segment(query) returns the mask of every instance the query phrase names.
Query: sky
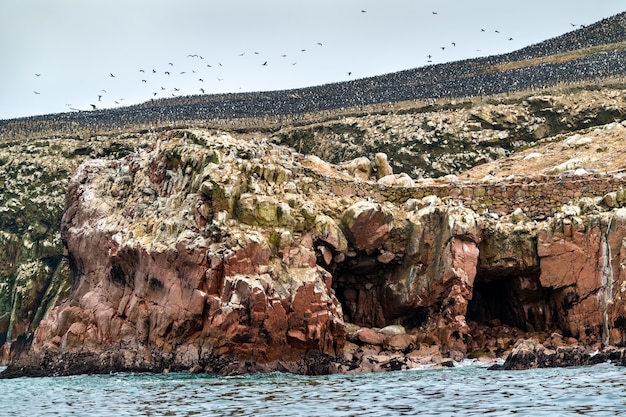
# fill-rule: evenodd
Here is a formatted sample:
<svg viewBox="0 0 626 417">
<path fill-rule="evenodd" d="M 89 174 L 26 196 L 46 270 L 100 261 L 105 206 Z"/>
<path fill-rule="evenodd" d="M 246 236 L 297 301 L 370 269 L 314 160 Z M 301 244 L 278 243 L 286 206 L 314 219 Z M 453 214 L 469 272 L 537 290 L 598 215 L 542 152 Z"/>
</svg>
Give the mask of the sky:
<svg viewBox="0 0 626 417">
<path fill-rule="evenodd" d="M 511 0 L 225 0 L 0 0 L 0 119 L 73 111 L 120 107 L 172 96 L 278 90 L 306 87 L 372 76 L 445 62 L 510 52 L 570 31 L 626 10 L 626 0 Z"/>
</svg>

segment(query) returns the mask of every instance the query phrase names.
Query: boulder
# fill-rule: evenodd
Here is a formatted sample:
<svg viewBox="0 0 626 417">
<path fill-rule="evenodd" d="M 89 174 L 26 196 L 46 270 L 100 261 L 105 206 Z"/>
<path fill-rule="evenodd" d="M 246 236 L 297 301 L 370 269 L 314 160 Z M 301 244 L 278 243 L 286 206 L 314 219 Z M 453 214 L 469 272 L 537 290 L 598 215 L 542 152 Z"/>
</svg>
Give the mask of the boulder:
<svg viewBox="0 0 626 417">
<path fill-rule="evenodd" d="M 384 153 L 380 152 L 375 154 L 375 164 L 377 172 L 377 179 L 381 180 L 380 179 L 389 175 L 393 175 L 393 171 L 388 161 L 388 156 Z"/>
<path fill-rule="evenodd" d="M 348 170 L 348 173 L 352 175 L 357 179 L 361 181 L 369 181 L 373 170 L 372 164 L 368 158 L 364 157 L 358 157 L 347 163 L 342 165 L 344 169 Z"/>
<path fill-rule="evenodd" d="M 406 330 L 404 326 L 400 325 L 390 325 L 380 329 L 379 333 L 380 333 L 386 336 L 393 336 L 395 335 L 406 334 Z"/>
<path fill-rule="evenodd" d="M 393 228 L 393 214 L 382 205 L 368 201 L 360 201 L 347 208 L 343 214 L 341 222 L 350 243 L 357 249 L 365 252 L 370 255 L 380 248 L 390 232 Z"/>
<path fill-rule="evenodd" d="M 383 344 L 385 337 L 384 335 L 370 328 L 362 328 L 357 335 L 360 342 L 371 345 L 375 345 L 379 346 Z"/>
<path fill-rule="evenodd" d="M 412 335 L 406 334 L 397 334 L 389 336 L 386 336 L 383 342 L 383 347 L 388 350 L 395 351 L 399 351 L 403 352 L 413 350 L 416 346 L 416 337 Z"/>
</svg>

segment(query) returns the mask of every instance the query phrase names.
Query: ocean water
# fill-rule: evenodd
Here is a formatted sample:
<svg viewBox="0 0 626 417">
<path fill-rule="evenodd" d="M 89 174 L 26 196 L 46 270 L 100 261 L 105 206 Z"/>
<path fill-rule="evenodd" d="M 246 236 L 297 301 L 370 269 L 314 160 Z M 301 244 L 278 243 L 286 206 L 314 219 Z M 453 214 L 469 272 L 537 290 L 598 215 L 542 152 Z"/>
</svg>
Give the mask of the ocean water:
<svg viewBox="0 0 626 417">
<path fill-rule="evenodd" d="M 626 415 L 626 368 L 607 364 L 589 367 L 529 370 L 525 371 L 489 371 L 484 367 L 472 365 L 446 369 L 433 369 L 357 375 L 303 376 L 277 373 L 227 377 L 181 373 L 163 374 L 121 374 L 0 380 L 0 416 L 285 416 L 561 416 L 607 416 Z"/>
</svg>

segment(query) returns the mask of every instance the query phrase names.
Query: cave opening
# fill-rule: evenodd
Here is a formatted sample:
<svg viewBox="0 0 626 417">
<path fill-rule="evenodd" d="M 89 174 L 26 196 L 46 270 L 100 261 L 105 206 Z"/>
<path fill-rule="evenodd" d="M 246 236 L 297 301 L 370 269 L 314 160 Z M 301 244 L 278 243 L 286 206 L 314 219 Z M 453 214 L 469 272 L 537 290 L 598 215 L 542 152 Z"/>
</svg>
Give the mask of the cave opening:
<svg viewBox="0 0 626 417">
<path fill-rule="evenodd" d="M 317 264 L 332 274 L 332 287 L 336 297 L 341 304 L 345 322 L 353 323 L 365 327 L 383 327 L 389 323 L 381 303 L 381 294 L 388 276 L 396 266 L 396 262 L 381 262 L 377 253 L 371 254 L 361 251 L 352 249 L 345 253 L 337 253 L 320 241 L 316 241 Z M 332 256 L 328 255 L 332 252 Z"/>
<path fill-rule="evenodd" d="M 527 332 L 546 331 L 558 327 L 558 321 L 552 289 L 542 287 L 539 280 L 539 268 L 527 271 L 516 271 L 508 273 L 489 271 L 479 271 L 474 282 L 472 298 L 468 305 L 466 318 L 481 325 L 497 326 L 501 324 L 520 329 Z"/>
</svg>

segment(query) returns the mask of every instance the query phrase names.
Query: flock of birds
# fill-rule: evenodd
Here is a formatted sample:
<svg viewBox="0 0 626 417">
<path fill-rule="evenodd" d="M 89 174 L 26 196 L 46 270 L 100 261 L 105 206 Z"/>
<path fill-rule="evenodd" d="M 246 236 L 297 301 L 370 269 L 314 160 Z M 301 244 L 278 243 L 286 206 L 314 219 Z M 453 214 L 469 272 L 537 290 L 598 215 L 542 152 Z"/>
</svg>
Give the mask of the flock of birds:
<svg viewBox="0 0 626 417">
<path fill-rule="evenodd" d="M 168 87 L 164 86 L 162 80 L 153 79 L 158 75 L 166 77 L 170 80 L 175 81 L 177 76 L 194 77 L 197 89 L 191 93 L 196 94 L 206 94 L 211 92 L 204 79 L 211 75 L 205 71 L 215 67 L 220 68 L 224 66 L 221 62 L 207 63 L 202 55 L 195 53 L 186 55 L 188 59 L 195 60 L 193 67 L 190 71 L 177 69 L 173 62 L 168 62 L 166 70 L 153 68 L 147 69 L 138 69 L 138 75 L 137 82 L 150 87 L 149 97 L 153 99 L 157 98 L 174 97 L 181 95 L 188 95 L 190 91 L 183 91 L 178 86 Z M 107 89 L 102 88 L 94 95 L 94 100 L 88 105 L 94 110 L 105 107 L 103 100 L 108 94 Z M 436 56 L 434 50 L 425 57 L 425 65 L 431 65 Z M 457 47 L 457 42 L 452 42 L 448 45 L 439 45 L 440 54 L 445 52 L 447 48 L 453 48 Z M 117 106 L 123 105 L 126 98 L 117 98 L 112 101 Z M 67 103 L 67 108 L 72 111 L 79 111 L 84 110 Z M 270 67 L 270 61 L 262 59 L 261 67 Z M 115 79 L 119 77 L 114 73 L 109 71 L 109 79 Z M 213 75 L 219 83 L 224 80 L 223 76 Z M 505 36 L 497 29 L 492 32 L 500 36 Z M 40 90 L 33 90 L 34 95 L 41 95 Z M 353 71 L 347 71 L 348 78 L 352 77 Z M 483 34 L 489 31 L 484 28 L 479 28 Z M 303 53 L 307 52 L 307 48 L 302 48 L 299 52 Z M 237 55 L 243 58 L 246 52 L 241 52 Z M 34 73 L 35 77 L 42 77 L 42 73 Z M 188 86 L 189 80 L 179 80 Z M 317 42 L 316 47 L 324 46 L 322 42 Z M 436 11 L 432 11 L 433 17 L 440 14 Z M 507 36 L 508 41 L 514 41 L 513 37 Z M 292 60 L 291 65 L 295 66 L 298 62 Z M 287 58 L 287 54 L 282 54 L 281 59 Z M 256 50 L 252 55 L 261 55 Z M 572 28 L 580 26 L 571 23 Z M 367 10 L 361 10 L 361 13 L 367 13 Z M 475 50 L 480 53 L 480 48 Z"/>
</svg>

